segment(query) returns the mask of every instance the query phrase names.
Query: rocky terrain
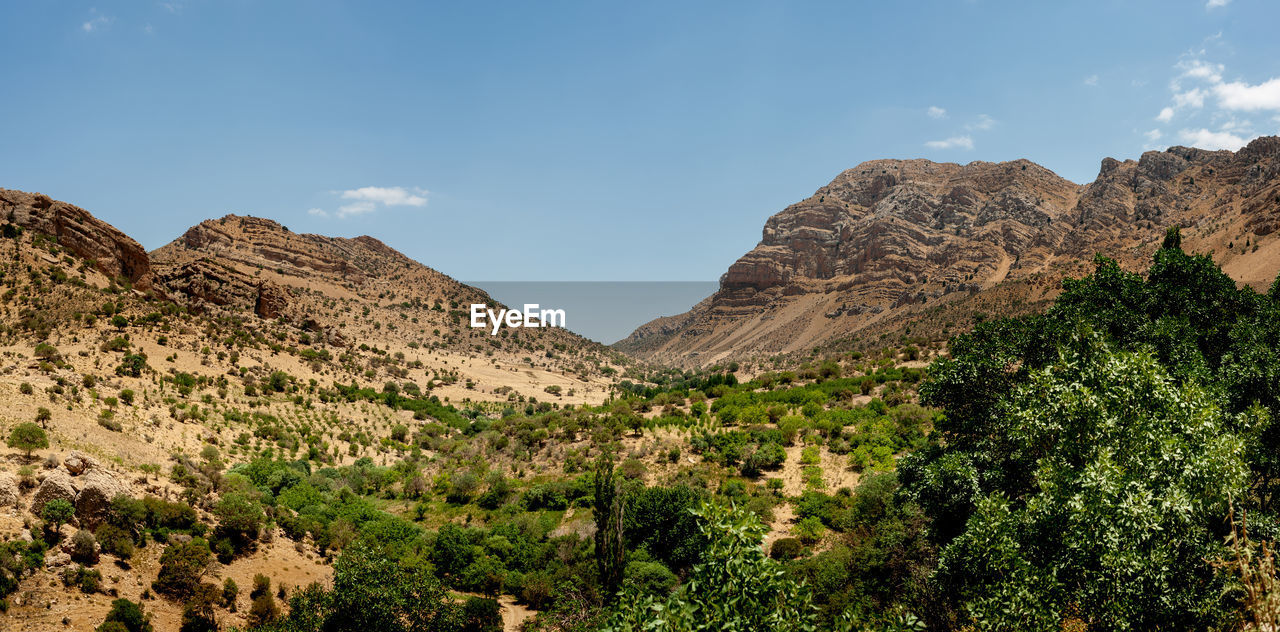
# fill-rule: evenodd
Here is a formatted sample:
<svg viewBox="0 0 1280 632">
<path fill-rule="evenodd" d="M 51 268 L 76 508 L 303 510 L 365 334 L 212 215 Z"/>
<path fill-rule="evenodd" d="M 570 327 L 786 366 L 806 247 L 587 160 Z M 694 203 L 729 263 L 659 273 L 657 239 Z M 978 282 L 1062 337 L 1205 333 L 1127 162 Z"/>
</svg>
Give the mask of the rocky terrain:
<svg viewBox="0 0 1280 632">
<path fill-rule="evenodd" d="M 1001 163 L 940 164 L 924 160 L 876 160 L 849 169 L 810 196 L 768 219 L 759 245 L 736 261 L 720 279 L 720 290 L 683 315 L 654 320 L 614 347 L 641 358 L 701 366 L 724 359 L 796 352 L 873 332 L 902 334 L 913 323 L 943 339 L 975 313 L 1017 313 L 1053 298 L 1062 278 L 1087 272 L 1094 254 L 1102 253 L 1132 268 L 1146 262 L 1169 226 L 1181 224 L 1187 249 L 1210 254 L 1238 281 L 1260 287 L 1270 283 L 1280 268 L 1280 242 L 1274 234 L 1280 225 L 1280 138 L 1266 136 L 1233 153 L 1180 147 L 1144 153 L 1138 161 L 1105 159 L 1095 182 L 1079 186 L 1026 159 Z M 946 310 L 949 325 L 931 316 Z"/>
</svg>

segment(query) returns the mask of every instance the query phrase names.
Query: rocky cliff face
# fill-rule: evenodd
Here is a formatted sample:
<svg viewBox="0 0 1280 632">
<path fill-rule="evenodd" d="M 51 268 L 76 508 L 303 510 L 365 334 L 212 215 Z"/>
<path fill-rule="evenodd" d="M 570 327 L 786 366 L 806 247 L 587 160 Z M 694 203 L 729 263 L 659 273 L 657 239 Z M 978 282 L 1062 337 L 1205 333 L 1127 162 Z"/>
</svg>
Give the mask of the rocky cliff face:
<svg viewBox="0 0 1280 632">
<path fill-rule="evenodd" d="M 294 295 L 312 291 L 346 299 L 387 289 L 394 280 L 413 282 L 400 283 L 400 290 L 421 299 L 483 295 L 478 291 L 416 262 L 368 235 L 350 239 L 296 233 L 270 219 L 230 215 L 218 219 L 205 221 L 193 227 L 176 240 L 151 253 L 159 282 L 177 299 L 196 309 L 215 306 L 251 311 L 264 318 L 307 317 L 305 306 L 296 304 Z"/>
<path fill-rule="evenodd" d="M 46 195 L 0 188 L 0 221 L 9 221 L 27 230 L 55 237 L 60 245 L 80 257 L 94 262 L 99 271 L 113 279 L 124 279 L 140 290 L 151 289 L 152 273 L 147 253 L 140 244 L 112 226 L 97 219 L 80 207 L 53 200 Z"/>
<path fill-rule="evenodd" d="M 1147 259 L 1168 225 L 1181 224 L 1188 247 L 1212 253 L 1240 281 L 1257 284 L 1274 276 L 1280 265 L 1280 244 L 1268 239 L 1280 226 L 1280 138 L 1259 138 L 1237 153 L 1177 147 L 1144 154 L 1139 161 L 1103 160 L 1097 180 L 1078 186 L 1031 162 L 941 164 L 923 160 L 877 160 L 847 170 L 806 199 L 768 219 L 759 245 L 731 265 L 720 281 L 720 290 L 687 313 L 647 323 L 616 347 L 638 356 L 700 365 L 727 357 L 801 350 L 929 306 L 966 298 L 1011 282 L 1035 280 L 1026 287 L 1052 288 L 1061 277 L 1081 273 L 1096 252 L 1136 266 Z"/>
</svg>

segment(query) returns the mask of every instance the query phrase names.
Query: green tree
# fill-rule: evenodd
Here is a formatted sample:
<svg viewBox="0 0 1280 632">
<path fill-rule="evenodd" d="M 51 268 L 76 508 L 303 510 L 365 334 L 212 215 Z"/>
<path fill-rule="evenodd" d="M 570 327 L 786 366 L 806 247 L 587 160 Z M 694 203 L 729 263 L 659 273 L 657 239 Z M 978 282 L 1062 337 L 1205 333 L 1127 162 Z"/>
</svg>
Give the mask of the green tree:
<svg viewBox="0 0 1280 632">
<path fill-rule="evenodd" d="M 217 536 L 230 539 L 238 552 L 259 537 L 261 526 L 265 518 L 264 512 L 259 504 L 241 492 L 233 492 L 224 495 L 215 505 L 213 513 L 218 519 Z"/>
<path fill-rule="evenodd" d="M 335 565 L 333 587 L 324 601 L 313 592 L 295 600 L 303 605 L 302 614 L 315 613 L 317 602 L 328 601 L 321 609 L 325 632 L 357 632 L 367 630 L 377 630 L 389 632 L 440 632 L 456 630 L 461 626 L 461 607 L 455 603 L 429 570 L 419 567 L 402 567 L 389 557 L 386 550 L 358 541 L 346 549 Z M 291 617 L 296 608 L 291 608 Z"/>
<path fill-rule="evenodd" d="M 623 544 L 623 502 L 620 494 L 612 456 L 606 452 L 596 463 L 593 480 L 594 490 L 592 513 L 596 525 L 595 542 L 596 565 L 602 592 L 607 602 L 612 603 L 616 598 L 623 579 L 625 550 Z"/>
<path fill-rule="evenodd" d="M 958 534 L 941 552 L 937 581 L 948 586 L 978 628 L 994 630 L 1059 630 L 1068 612 L 1086 618 L 1091 630 L 1206 629 L 1222 624 L 1229 615 L 1221 597 L 1228 587 L 1209 561 L 1222 557 L 1222 528 L 1230 498 L 1242 496 L 1249 477 L 1243 442 L 1230 428 L 1262 424 L 1266 415 L 1256 408 L 1249 419 L 1228 419 L 1203 387 L 1174 380 L 1148 352 L 1114 352 L 1097 333 L 1078 331 L 1049 366 L 1031 372 L 985 420 L 989 436 L 951 444 L 904 467 L 910 495 L 938 516 L 952 514 L 950 503 L 936 504 L 941 492 L 952 489 L 973 504 Z"/>
<path fill-rule="evenodd" d="M 12 430 L 7 441 L 8 447 L 24 451 L 29 461 L 34 450 L 47 448 L 49 444 L 46 432 L 38 425 L 28 422 L 17 424 Z"/>
<path fill-rule="evenodd" d="M 609 632 L 678 632 L 712 630 L 727 632 L 795 632 L 816 630 L 816 622 L 808 594 L 804 587 L 789 576 L 779 563 L 766 557 L 760 544 L 769 529 L 753 514 L 742 509 L 704 502 L 693 511 L 699 522 L 705 547 L 700 563 L 695 566 L 688 580 L 668 596 L 642 595 L 636 590 L 620 601 L 603 629 Z"/>
</svg>

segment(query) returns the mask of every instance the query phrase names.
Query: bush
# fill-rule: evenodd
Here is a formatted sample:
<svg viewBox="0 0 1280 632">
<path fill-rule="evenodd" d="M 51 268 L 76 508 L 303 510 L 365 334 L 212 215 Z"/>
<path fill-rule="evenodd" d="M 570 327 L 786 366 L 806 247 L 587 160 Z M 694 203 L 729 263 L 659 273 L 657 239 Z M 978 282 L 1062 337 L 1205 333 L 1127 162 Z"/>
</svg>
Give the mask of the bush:
<svg viewBox="0 0 1280 632">
<path fill-rule="evenodd" d="M 280 611 L 276 604 L 274 597 L 268 592 L 264 592 L 252 601 L 251 607 L 248 616 L 249 621 L 252 626 L 257 627 L 262 626 L 273 621 L 279 617 Z"/>
<path fill-rule="evenodd" d="M 249 596 L 250 600 L 255 600 L 261 595 L 270 593 L 270 588 L 271 582 L 270 578 L 262 574 L 255 574 Z"/>
<path fill-rule="evenodd" d="M 201 583 L 196 587 L 192 596 L 185 602 L 182 613 L 180 632 L 219 632 L 215 614 L 215 608 L 221 595 L 218 587 L 209 583 Z"/>
<path fill-rule="evenodd" d="M 218 538 L 228 538 L 237 552 L 241 551 L 251 543 L 258 539 L 265 516 L 261 506 L 243 493 L 234 492 L 227 494 L 215 505 L 213 513 L 218 519 L 218 525 L 215 532 Z"/>
<path fill-rule="evenodd" d="M 627 564 L 624 570 L 623 587 L 642 595 L 653 595 L 661 597 L 669 594 L 677 582 L 676 576 L 665 566 L 658 562 L 640 561 L 632 561 Z"/>
<path fill-rule="evenodd" d="M 69 501 L 59 498 L 47 502 L 41 511 L 41 517 L 55 534 L 60 527 L 71 520 L 75 512 L 74 507 Z"/>
<path fill-rule="evenodd" d="M 239 590 L 238 586 L 232 578 L 226 578 L 223 585 L 222 598 L 223 605 L 231 612 L 236 612 Z"/>
<path fill-rule="evenodd" d="M 804 545 L 798 538 L 780 538 L 773 543 L 770 550 L 770 556 L 775 559 L 782 560 L 789 560 L 794 559 L 803 555 L 804 549 Z"/>
<path fill-rule="evenodd" d="M 101 572 L 78 565 L 77 566 L 69 567 L 63 571 L 62 579 L 65 586 L 77 586 L 83 593 L 90 594 L 98 592 L 100 588 L 101 576 Z"/>
<path fill-rule="evenodd" d="M 99 562 L 98 546 L 97 542 L 92 533 L 87 530 L 81 529 L 74 534 L 71 540 L 72 549 L 71 554 L 72 559 L 83 564 L 91 566 Z"/>
<path fill-rule="evenodd" d="M 153 628 L 150 622 L 150 617 L 145 612 L 141 605 L 126 599 L 121 598 L 113 601 L 111 607 L 102 625 L 97 628 L 97 632 L 153 632 Z"/>
<path fill-rule="evenodd" d="M 196 539 L 188 543 L 170 544 L 161 556 L 161 567 L 157 578 L 151 587 L 157 592 L 178 599 L 185 599 L 194 595 L 211 561 L 211 553 L 204 541 Z"/>
<path fill-rule="evenodd" d="M 95 536 L 103 552 L 117 557 L 124 560 L 130 559 L 134 552 L 134 543 L 132 534 L 125 530 L 113 524 L 101 524 L 95 532 Z"/>
<path fill-rule="evenodd" d="M 499 632 L 503 629 L 502 625 L 501 608 L 498 602 L 494 599 L 471 597 L 464 602 L 463 609 L 463 625 L 461 629 L 464 632 Z"/>
</svg>

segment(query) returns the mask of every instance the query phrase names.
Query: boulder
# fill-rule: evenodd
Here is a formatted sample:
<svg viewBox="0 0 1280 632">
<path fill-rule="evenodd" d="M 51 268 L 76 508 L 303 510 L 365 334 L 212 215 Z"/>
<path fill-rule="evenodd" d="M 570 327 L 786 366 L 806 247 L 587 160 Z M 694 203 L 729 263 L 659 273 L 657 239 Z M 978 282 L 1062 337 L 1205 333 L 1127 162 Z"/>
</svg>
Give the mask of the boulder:
<svg viewBox="0 0 1280 632">
<path fill-rule="evenodd" d="M 77 498 L 77 489 L 71 476 L 66 470 L 56 469 L 48 472 L 35 493 L 32 501 L 31 512 L 38 516 L 44 508 L 47 503 L 57 499 L 62 499 L 74 505 Z"/>
<path fill-rule="evenodd" d="M 100 467 L 100 464 L 90 456 L 79 451 L 72 451 L 68 457 L 64 460 L 63 465 L 74 476 L 78 476 L 82 474 L 87 470 L 93 468 Z"/>
<path fill-rule="evenodd" d="M 128 494 L 129 490 L 115 475 L 103 468 L 89 468 L 80 480 L 81 488 L 75 502 L 76 512 L 84 528 L 93 529 L 105 519 L 111 502 L 117 495 Z"/>
<path fill-rule="evenodd" d="M 17 480 L 13 475 L 7 472 L 0 472 L 0 508 L 17 506 L 19 502 L 20 496 L 19 488 Z"/>
</svg>

